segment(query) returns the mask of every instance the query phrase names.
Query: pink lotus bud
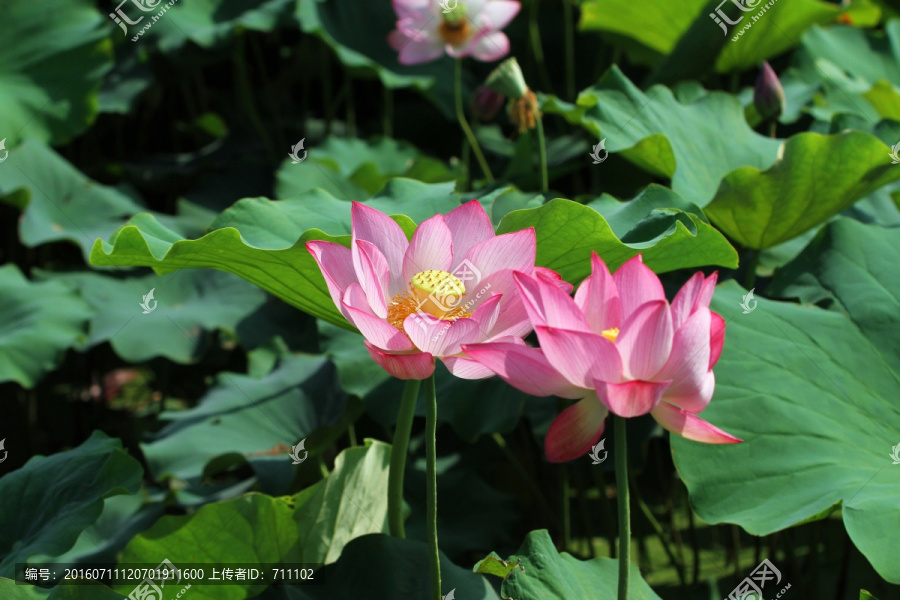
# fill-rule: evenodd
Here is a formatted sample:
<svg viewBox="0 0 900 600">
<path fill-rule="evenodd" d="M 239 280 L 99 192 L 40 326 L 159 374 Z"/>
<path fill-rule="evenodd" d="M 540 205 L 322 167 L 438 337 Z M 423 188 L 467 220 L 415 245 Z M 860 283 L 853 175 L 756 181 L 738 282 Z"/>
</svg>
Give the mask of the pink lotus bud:
<svg viewBox="0 0 900 600">
<path fill-rule="evenodd" d="M 491 121 L 504 104 L 505 100 L 504 95 L 484 86 L 479 86 L 474 95 L 472 101 L 471 112 L 476 119 L 482 121 Z"/>
<path fill-rule="evenodd" d="M 764 62 L 755 83 L 754 94 L 754 104 L 759 114 L 766 120 L 776 119 L 783 112 L 785 105 L 785 96 L 783 88 L 775 72 L 767 62 Z"/>
</svg>

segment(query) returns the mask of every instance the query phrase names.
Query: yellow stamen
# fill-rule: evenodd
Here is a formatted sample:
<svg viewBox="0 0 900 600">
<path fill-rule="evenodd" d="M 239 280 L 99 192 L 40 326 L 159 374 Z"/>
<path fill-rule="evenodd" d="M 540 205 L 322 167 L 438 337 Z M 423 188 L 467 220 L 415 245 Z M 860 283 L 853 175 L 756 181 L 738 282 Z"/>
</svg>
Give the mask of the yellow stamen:
<svg viewBox="0 0 900 600">
<path fill-rule="evenodd" d="M 619 333 L 619 329 L 615 327 L 608 329 L 601 332 L 604 337 L 614 343 L 616 342 L 617 337 Z"/>
<path fill-rule="evenodd" d="M 441 24 L 438 29 L 439 34 L 445 42 L 453 46 L 459 46 L 468 41 L 471 36 L 471 30 L 469 25 L 469 21 L 466 17 L 455 21 L 444 20 Z"/>
<path fill-rule="evenodd" d="M 444 320 L 451 320 L 471 316 L 460 304 L 462 297 L 465 293 L 465 287 L 462 281 L 446 271 L 429 270 L 415 274 L 410 282 L 410 290 L 394 296 L 388 308 L 387 322 L 398 330 L 403 331 L 403 323 L 407 317 L 418 312 L 425 313 Z"/>
</svg>

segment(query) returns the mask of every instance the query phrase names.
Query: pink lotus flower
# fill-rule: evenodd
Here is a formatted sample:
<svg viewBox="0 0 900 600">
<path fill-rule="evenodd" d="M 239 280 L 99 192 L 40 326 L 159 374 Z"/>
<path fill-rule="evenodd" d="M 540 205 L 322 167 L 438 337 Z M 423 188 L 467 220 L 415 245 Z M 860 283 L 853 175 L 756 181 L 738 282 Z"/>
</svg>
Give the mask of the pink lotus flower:
<svg viewBox="0 0 900 600">
<path fill-rule="evenodd" d="M 533 228 L 496 236 L 487 213 L 475 199 L 444 215 L 437 215 L 419 224 L 410 242 L 398 224 L 387 215 L 358 202 L 353 202 L 351 248 L 325 241 L 310 241 L 306 246 L 319 265 L 335 305 L 347 319 L 361 331 L 371 357 L 390 374 L 401 379 L 425 379 L 434 372 L 434 357 L 441 358 L 450 371 L 460 377 L 474 379 L 492 376 L 493 372 L 462 354 L 461 344 L 493 341 L 524 344 L 519 338 L 531 332 L 531 323 L 513 279 L 513 272 L 522 272 L 547 285 L 572 290 L 554 271 L 535 267 L 536 240 Z"/>
<path fill-rule="evenodd" d="M 393 0 L 393 6 L 398 18 L 396 29 L 387 37 L 392 49 L 399 51 L 398 61 L 406 66 L 437 60 L 444 52 L 455 58 L 470 56 L 482 61 L 492 61 L 500 59 L 509 52 L 509 40 L 501 30 L 515 17 L 522 5 L 516 0 L 450 0 L 443 5 L 436 0 Z"/>
<path fill-rule="evenodd" d="M 610 411 L 624 418 L 650 413 L 665 429 L 691 440 L 709 443 L 737 443 L 741 440 L 697 417 L 712 398 L 715 382 L 712 369 L 721 353 L 724 342 L 724 320 L 709 308 L 718 274 L 705 278 L 699 271 L 684 285 L 669 305 L 658 277 L 643 263 L 640 254 L 628 261 L 611 276 L 604 262 L 596 254 L 592 256 L 592 275 L 581 284 L 573 299 L 554 285 L 518 272 L 514 276 L 541 345 L 540 349 L 506 341 L 462 346 L 465 352 L 518 389 L 535 396 L 554 395 L 579 401 L 556 417 L 545 439 L 545 451 L 550 462 L 568 461 L 586 454 L 603 434 L 605 419 Z"/>
</svg>

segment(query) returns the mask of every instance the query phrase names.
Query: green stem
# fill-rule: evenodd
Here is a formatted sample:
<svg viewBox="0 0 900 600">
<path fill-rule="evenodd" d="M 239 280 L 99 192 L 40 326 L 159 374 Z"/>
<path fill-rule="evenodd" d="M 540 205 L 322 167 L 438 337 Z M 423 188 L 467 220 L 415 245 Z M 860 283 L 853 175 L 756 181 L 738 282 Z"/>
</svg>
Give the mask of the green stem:
<svg viewBox="0 0 900 600">
<path fill-rule="evenodd" d="M 494 178 L 475 136 L 467 121 L 464 113 L 462 95 L 462 62 L 460 58 L 455 61 L 455 106 L 457 119 L 474 152 L 488 183 L 492 183 Z"/>
<path fill-rule="evenodd" d="M 421 380 L 408 380 L 403 391 L 396 429 L 394 433 L 389 473 L 388 512 L 390 531 L 392 536 L 405 539 L 405 532 L 403 520 L 403 495 L 404 477 L 410 436 L 419 389 L 421 384 Z"/>
<path fill-rule="evenodd" d="M 542 184 L 542 192 L 545 193 L 549 191 L 549 183 L 547 162 L 546 143 L 543 125 L 542 117 L 538 116 L 536 120 L 541 168 Z"/>
<path fill-rule="evenodd" d="M 384 135 L 387 137 L 393 137 L 393 94 L 391 89 L 387 87 L 383 87 L 384 100 L 383 125 Z"/>
<path fill-rule="evenodd" d="M 570 499 L 570 485 L 568 469 L 565 463 L 560 465 L 560 486 L 561 504 L 563 519 L 563 550 L 569 551 L 571 544 L 571 522 Z"/>
<path fill-rule="evenodd" d="M 630 517 L 626 426 L 627 422 L 625 418 L 613 415 L 615 442 L 615 465 L 618 505 L 619 537 L 619 550 L 617 557 L 619 565 L 618 582 L 618 600 L 627 600 L 630 566 Z"/>
<path fill-rule="evenodd" d="M 437 525 L 437 489 L 436 466 L 436 432 L 437 406 L 434 375 L 432 374 L 426 381 L 425 389 L 426 401 L 426 468 L 427 490 L 427 513 L 426 517 L 427 529 L 427 538 L 431 570 L 432 592 L 432 600 L 441 600 L 441 580 Z"/>
</svg>

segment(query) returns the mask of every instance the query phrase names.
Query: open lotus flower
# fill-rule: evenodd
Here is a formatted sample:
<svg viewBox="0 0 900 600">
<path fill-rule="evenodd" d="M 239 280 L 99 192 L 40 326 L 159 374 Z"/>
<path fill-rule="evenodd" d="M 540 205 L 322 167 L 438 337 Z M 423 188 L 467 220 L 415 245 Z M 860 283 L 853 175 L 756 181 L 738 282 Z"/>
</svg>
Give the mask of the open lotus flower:
<svg viewBox="0 0 900 600">
<path fill-rule="evenodd" d="M 628 261 L 611 276 L 604 262 L 596 254 L 592 255 L 592 274 L 582 283 L 573 298 L 541 279 L 518 273 L 514 276 L 539 340 L 541 349 L 504 341 L 463 346 L 463 351 L 518 389 L 535 396 L 554 395 L 579 401 L 555 418 L 545 440 L 545 453 L 551 462 L 563 462 L 585 455 L 601 437 L 609 411 L 626 418 L 650 413 L 665 429 L 691 440 L 709 443 L 737 443 L 741 440 L 697 417 L 712 398 L 715 382 L 712 369 L 721 353 L 724 342 L 724 320 L 708 308 L 718 275 L 706 278 L 699 271 L 683 286 L 669 305 L 658 277 L 642 261 L 640 254 Z"/>
<path fill-rule="evenodd" d="M 518 1 L 508 0 L 393 0 L 393 6 L 398 18 L 397 29 L 390 33 L 388 40 L 393 49 L 399 51 L 398 59 L 401 64 L 410 65 L 432 61 L 442 56 L 444 52 L 455 58 L 470 56 L 482 61 L 492 61 L 500 59 L 509 52 L 509 40 L 501 30 L 516 16 L 522 6 Z"/>
<path fill-rule="evenodd" d="M 520 338 L 532 331 L 531 323 L 513 279 L 513 272 L 521 272 L 566 293 L 572 289 L 553 271 L 535 267 L 536 240 L 533 228 L 496 236 L 487 213 L 475 199 L 444 215 L 437 215 L 419 224 L 410 242 L 398 224 L 386 214 L 358 202 L 353 202 L 351 248 L 325 241 L 310 241 L 306 246 L 319 265 L 332 298 L 341 313 L 362 332 L 371 357 L 390 374 L 401 379 L 425 379 L 434 372 L 434 357 L 441 358 L 450 371 L 460 377 L 472 379 L 493 376 L 491 371 L 462 354 L 461 344 L 494 341 L 524 344 Z"/>
</svg>

